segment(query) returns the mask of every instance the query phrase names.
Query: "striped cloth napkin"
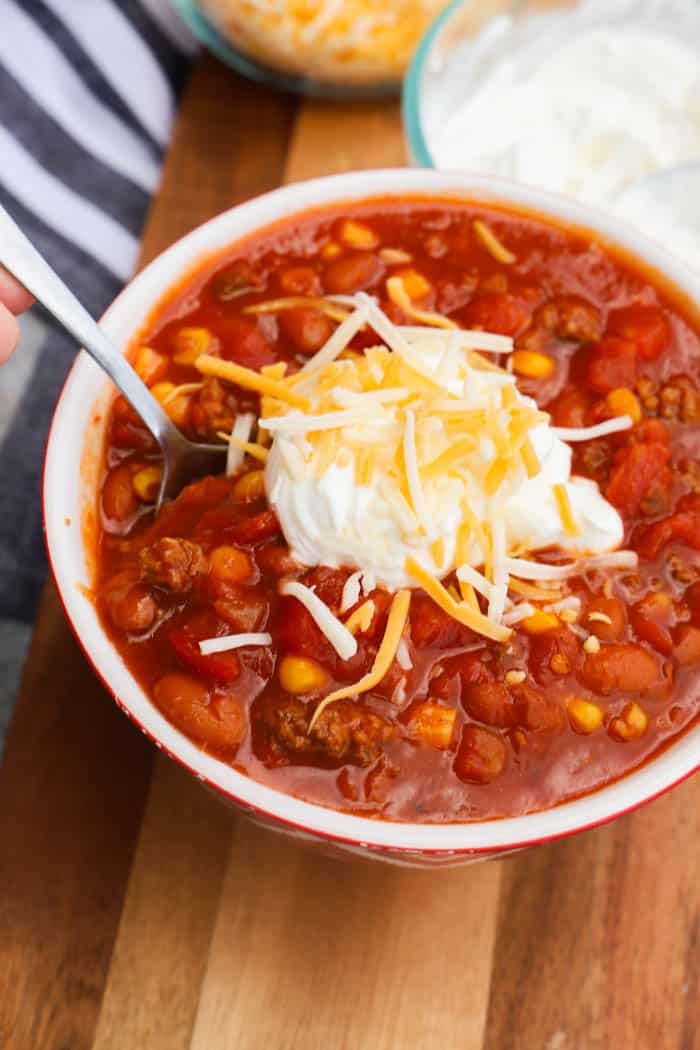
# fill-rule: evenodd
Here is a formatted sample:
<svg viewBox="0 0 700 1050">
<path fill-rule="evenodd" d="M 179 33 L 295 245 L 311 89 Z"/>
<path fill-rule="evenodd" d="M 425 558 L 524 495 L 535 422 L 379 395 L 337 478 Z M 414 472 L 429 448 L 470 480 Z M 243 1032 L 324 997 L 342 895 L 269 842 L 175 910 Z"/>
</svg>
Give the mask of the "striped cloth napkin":
<svg viewBox="0 0 700 1050">
<path fill-rule="evenodd" d="M 142 226 L 151 195 L 158 185 L 162 158 L 169 138 L 178 92 L 196 45 L 166 0 L 0 0 L 0 201 L 91 312 L 99 316 L 134 270 Z M 77 350 L 74 344 L 53 327 L 37 308 L 23 322 L 23 337 L 18 353 L 0 373 L 0 475 L 3 485 L 0 501 L 0 740 L 27 633 L 46 570 L 40 515 L 40 475 L 47 431 L 56 397 Z"/>
</svg>

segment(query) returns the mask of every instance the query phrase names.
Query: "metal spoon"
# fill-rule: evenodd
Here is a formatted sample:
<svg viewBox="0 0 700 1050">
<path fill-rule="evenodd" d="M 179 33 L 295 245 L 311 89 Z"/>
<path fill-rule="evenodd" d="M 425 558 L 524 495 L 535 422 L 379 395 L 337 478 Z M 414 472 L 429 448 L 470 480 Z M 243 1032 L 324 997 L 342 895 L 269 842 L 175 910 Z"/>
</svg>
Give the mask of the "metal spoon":
<svg viewBox="0 0 700 1050">
<path fill-rule="evenodd" d="M 221 473 L 227 446 L 190 442 L 176 427 L 124 356 L 117 349 L 92 317 L 33 246 L 4 208 L 0 204 L 0 263 L 29 291 L 38 299 L 53 317 L 90 355 L 112 380 L 140 417 L 159 445 L 163 455 L 163 474 L 155 506 L 156 514 L 164 500 L 174 498 L 188 481 L 208 473 Z"/>
</svg>

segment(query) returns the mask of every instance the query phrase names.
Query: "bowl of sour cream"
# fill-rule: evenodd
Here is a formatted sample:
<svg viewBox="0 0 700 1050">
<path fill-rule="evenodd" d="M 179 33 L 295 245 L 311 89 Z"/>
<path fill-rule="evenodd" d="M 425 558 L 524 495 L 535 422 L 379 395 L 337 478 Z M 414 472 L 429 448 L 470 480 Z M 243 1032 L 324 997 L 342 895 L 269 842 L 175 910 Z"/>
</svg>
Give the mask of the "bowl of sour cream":
<svg viewBox="0 0 700 1050">
<path fill-rule="evenodd" d="M 505 0 L 457 0 L 438 18 L 422 41 L 405 82 L 403 102 L 404 120 L 411 158 L 418 165 L 507 177 L 572 197 L 591 205 L 612 209 L 628 187 L 663 170 L 700 161 L 700 4 L 695 0 L 585 0 L 575 5 L 537 5 Z"/>
</svg>

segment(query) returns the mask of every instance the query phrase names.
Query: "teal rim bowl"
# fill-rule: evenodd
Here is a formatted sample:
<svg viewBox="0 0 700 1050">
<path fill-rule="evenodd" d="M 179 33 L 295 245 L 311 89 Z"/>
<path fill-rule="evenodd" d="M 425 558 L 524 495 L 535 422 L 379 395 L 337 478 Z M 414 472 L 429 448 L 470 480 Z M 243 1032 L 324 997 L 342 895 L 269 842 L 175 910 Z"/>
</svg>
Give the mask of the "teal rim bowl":
<svg viewBox="0 0 700 1050">
<path fill-rule="evenodd" d="M 421 105 L 425 90 L 426 76 L 431 74 L 430 64 L 439 43 L 443 43 L 449 48 L 451 35 L 458 42 L 471 35 L 475 36 L 497 17 L 506 15 L 515 16 L 523 13 L 527 0 L 453 0 L 431 24 L 420 42 L 404 79 L 402 95 L 402 116 L 407 146 L 411 163 L 423 167 L 436 167 L 423 131 L 421 115 Z"/>
<path fill-rule="evenodd" d="M 217 30 L 203 13 L 196 0 L 171 0 L 182 19 L 200 42 L 225 64 L 248 79 L 284 92 L 337 101 L 389 97 L 399 94 L 401 83 L 392 81 L 356 84 L 345 84 L 322 81 L 279 71 L 259 63 L 234 46 Z"/>
</svg>

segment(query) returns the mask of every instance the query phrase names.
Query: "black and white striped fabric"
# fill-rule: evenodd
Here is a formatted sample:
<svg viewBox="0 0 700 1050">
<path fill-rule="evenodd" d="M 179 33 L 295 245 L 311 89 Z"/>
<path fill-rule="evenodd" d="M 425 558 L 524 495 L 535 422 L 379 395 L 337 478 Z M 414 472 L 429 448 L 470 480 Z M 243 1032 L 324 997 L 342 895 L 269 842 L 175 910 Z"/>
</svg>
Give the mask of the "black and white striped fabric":
<svg viewBox="0 0 700 1050">
<path fill-rule="evenodd" d="M 134 270 L 142 225 L 151 196 L 158 184 L 162 155 L 169 139 L 178 93 L 195 45 L 167 0 L 0 0 L 0 200 L 92 313 L 99 315 Z M 29 322 L 38 346 L 33 348 L 32 367 L 28 368 L 23 346 L 0 375 L 0 477 L 3 483 L 0 501 L 0 618 L 31 620 L 45 570 L 40 518 L 40 475 L 47 428 L 58 391 L 75 353 L 75 346 L 45 323 L 37 336 L 36 322 Z"/>
</svg>

